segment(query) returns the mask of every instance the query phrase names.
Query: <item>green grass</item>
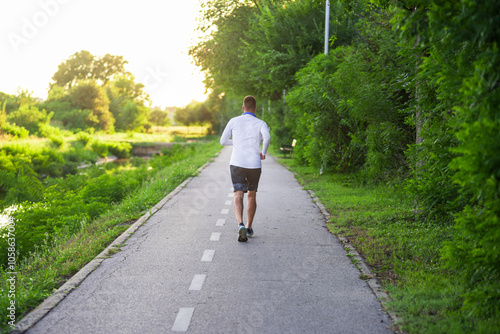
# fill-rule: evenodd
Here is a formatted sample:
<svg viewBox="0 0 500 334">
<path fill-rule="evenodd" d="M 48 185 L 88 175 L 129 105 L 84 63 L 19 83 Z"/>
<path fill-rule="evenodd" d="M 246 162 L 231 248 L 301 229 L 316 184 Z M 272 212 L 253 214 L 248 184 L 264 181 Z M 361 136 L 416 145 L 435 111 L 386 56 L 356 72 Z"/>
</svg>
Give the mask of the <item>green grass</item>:
<svg viewBox="0 0 500 334">
<path fill-rule="evenodd" d="M 40 246 L 17 266 L 16 287 L 16 320 L 19 321 L 25 314 L 38 305 L 73 275 L 102 251 L 118 236 L 128 228 L 130 224 L 122 224 L 137 219 L 187 178 L 196 174 L 197 170 L 214 156 L 220 149 L 220 145 L 216 142 L 209 142 L 200 146 L 187 157 L 159 170 L 143 185 L 95 220 L 85 223 L 80 231 L 72 235 L 59 235 L 52 240 L 50 244 L 45 243 Z M 0 275 L 0 315 L 2 320 L 1 328 L 4 333 L 9 331 L 6 307 L 9 305 L 7 279 L 9 275 L 3 271 Z"/>
<path fill-rule="evenodd" d="M 349 175 L 322 174 L 310 167 L 298 166 L 293 159 L 277 159 L 297 174 L 297 178 L 305 188 L 313 190 L 332 216 L 328 225 L 331 233 L 345 237 L 362 256 L 391 297 L 385 307 L 402 319 L 398 325 L 405 333 L 500 333 L 500 319 L 482 319 L 474 318 L 461 308 L 466 287 L 455 277 L 453 272 L 446 269 L 441 258 L 441 251 L 444 242 L 451 239 L 454 232 L 453 226 L 427 220 L 414 214 L 412 205 L 397 185 L 382 184 L 374 186 L 362 186 L 355 182 Z M 280 152 L 274 152 L 278 157 Z"/>
<path fill-rule="evenodd" d="M 29 137 L 30 138 L 16 139 L 12 139 L 8 140 L 0 139 L 0 149 L 4 147 L 4 146 L 19 145 L 19 146 L 28 145 L 33 149 L 38 149 L 46 147 L 50 141 L 51 140 L 47 138 Z"/>
<path fill-rule="evenodd" d="M 173 138 L 168 132 L 143 133 L 132 132 L 122 132 L 118 133 L 110 134 L 101 133 L 97 133 L 92 136 L 100 140 L 109 141 L 123 141 L 133 143 L 151 142 L 149 143 L 158 142 L 171 142 Z"/>
<path fill-rule="evenodd" d="M 93 135 L 96 138 L 107 141 L 124 141 L 132 143 L 145 143 L 168 142 L 176 141 L 175 139 L 187 137 L 192 138 L 201 138 L 206 136 L 207 132 L 207 126 L 192 126 L 188 127 L 184 126 L 171 126 L 169 127 L 153 127 L 153 132 L 149 133 L 126 132 L 122 132 L 111 134 L 101 133 L 99 132 Z"/>
</svg>

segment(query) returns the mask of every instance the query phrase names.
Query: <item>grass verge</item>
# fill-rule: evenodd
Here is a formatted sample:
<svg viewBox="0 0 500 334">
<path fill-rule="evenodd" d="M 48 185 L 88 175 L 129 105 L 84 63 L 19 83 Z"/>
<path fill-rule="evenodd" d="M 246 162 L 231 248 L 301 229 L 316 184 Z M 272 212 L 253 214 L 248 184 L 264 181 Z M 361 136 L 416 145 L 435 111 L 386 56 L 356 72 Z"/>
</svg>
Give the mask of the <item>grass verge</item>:
<svg viewBox="0 0 500 334">
<path fill-rule="evenodd" d="M 499 319 L 480 319 L 474 318 L 461 308 L 463 295 L 466 291 L 466 286 L 459 282 L 452 272 L 445 268 L 440 253 L 444 243 L 452 238 L 454 231 L 453 226 L 429 221 L 414 214 L 412 204 L 406 199 L 403 191 L 398 186 L 383 184 L 375 186 L 363 186 L 351 181 L 350 176 L 334 174 L 320 174 L 312 168 L 300 166 L 292 159 L 277 159 L 295 173 L 296 177 L 305 188 L 314 191 L 331 215 L 328 227 L 333 234 L 343 236 L 356 248 L 391 297 L 385 306 L 402 320 L 396 325 L 406 333 L 498 333 L 500 329 Z"/>
<path fill-rule="evenodd" d="M 184 160 L 178 161 L 165 168 L 160 170 L 150 179 L 138 189 L 98 218 L 84 225 L 78 233 L 70 236 L 56 236 L 50 244 L 45 243 L 37 247 L 36 251 L 32 253 L 20 263 L 17 264 L 15 279 L 15 317 L 18 321 L 28 312 L 37 306 L 103 250 L 115 239 L 129 227 L 130 223 L 136 220 L 157 203 L 186 179 L 196 174 L 197 170 L 214 156 L 220 149 L 220 145 L 216 142 L 211 142 L 202 145 Z M 8 295 L 10 285 L 8 281 L 12 275 L 8 272 L 1 272 L 0 297 L 1 332 L 6 334 L 10 329 L 7 307 L 12 299 Z"/>
</svg>

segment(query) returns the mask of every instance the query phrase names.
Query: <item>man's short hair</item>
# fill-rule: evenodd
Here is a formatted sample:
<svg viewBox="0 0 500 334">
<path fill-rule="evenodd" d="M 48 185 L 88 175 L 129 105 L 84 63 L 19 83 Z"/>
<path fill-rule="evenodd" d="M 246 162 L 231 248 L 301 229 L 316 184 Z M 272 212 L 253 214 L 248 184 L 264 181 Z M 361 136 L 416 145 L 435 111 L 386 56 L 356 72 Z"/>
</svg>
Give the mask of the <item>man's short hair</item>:
<svg viewBox="0 0 500 334">
<path fill-rule="evenodd" d="M 244 99 L 244 106 L 246 110 L 251 111 L 255 111 L 256 109 L 256 101 L 255 97 L 251 96 L 246 96 Z"/>
</svg>

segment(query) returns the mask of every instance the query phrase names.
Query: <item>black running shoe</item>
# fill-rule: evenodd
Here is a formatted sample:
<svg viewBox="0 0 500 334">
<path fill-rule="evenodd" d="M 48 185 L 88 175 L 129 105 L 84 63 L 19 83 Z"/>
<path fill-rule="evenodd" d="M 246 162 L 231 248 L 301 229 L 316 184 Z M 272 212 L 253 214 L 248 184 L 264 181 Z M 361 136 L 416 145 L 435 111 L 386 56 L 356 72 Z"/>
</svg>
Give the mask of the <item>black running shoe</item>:
<svg viewBox="0 0 500 334">
<path fill-rule="evenodd" d="M 248 240 L 247 235 L 247 231 L 246 227 L 242 224 L 239 225 L 238 234 L 239 234 L 238 239 L 239 242 L 246 242 Z"/>
<path fill-rule="evenodd" d="M 248 237 L 252 237 L 254 233 L 253 228 L 247 228 L 246 236 Z"/>
</svg>

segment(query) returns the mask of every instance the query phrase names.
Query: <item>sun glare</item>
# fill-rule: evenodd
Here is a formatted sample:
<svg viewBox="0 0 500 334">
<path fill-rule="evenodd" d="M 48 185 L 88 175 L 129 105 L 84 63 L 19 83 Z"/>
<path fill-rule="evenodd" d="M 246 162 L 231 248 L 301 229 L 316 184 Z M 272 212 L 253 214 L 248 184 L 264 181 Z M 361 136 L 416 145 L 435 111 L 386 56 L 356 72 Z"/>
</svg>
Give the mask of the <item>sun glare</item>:
<svg viewBox="0 0 500 334">
<path fill-rule="evenodd" d="M 33 93 L 33 96 L 45 99 L 53 75 L 57 70 L 59 65 L 75 53 L 84 50 L 98 57 L 108 54 L 122 56 L 129 62 L 125 68 L 134 75 L 137 82 L 143 83 L 152 101 L 152 106 L 184 106 L 192 100 L 204 101 L 206 97 L 204 93 L 203 76 L 192 62 L 188 54 L 189 47 L 195 43 L 196 19 L 200 11 L 199 0 L 167 0 L 163 1 L 147 0 L 142 1 L 118 0 L 98 1 L 47 0 L 24 2 L 1 2 L 0 7 L 0 28 L 5 37 L 0 42 L 2 53 L 0 65 L 0 91 L 10 94 L 16 94 L 19 88 Z"/>
</svg>

